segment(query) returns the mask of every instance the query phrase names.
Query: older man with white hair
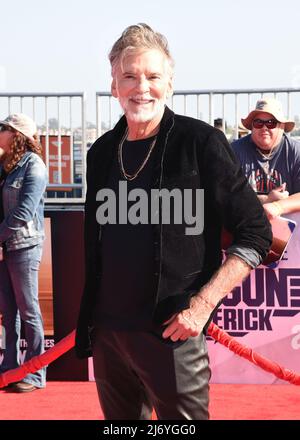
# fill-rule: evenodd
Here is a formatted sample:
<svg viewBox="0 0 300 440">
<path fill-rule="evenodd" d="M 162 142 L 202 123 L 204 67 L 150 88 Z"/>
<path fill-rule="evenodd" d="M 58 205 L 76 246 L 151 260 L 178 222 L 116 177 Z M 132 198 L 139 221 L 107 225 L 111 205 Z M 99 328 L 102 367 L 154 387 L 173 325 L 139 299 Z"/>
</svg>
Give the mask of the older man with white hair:
<svg viewBox="0 0 300 440">
<path fill-rule="evenodd" d="M 87 192 L 85 216 L 86 281 L 82 301 L 76 337 L 77 354 L 81 357 L 93 355 L 95 378 L 101 405 L 106 419 L 150 419 L 153 406 L 159 419 L 207 419 L 210 370 L 204 331 L 217 305 L 265 256 L 271 241 L 270 227 L 260 203 L 248 184 L 222 132 L 201 121 L 174 114 L 165 104 L 173 89 L 173 63 L 165 37 L 154 31 L 146 24 L 138 24 L 127 28 L 113 46 L 110 55 L 112 70 L 112 93 L 120 102 L 124 115 L 113 129 L 98 139 L 89 151 L 87 161 Z M 222 224 L 234 234 L 234 240 L 227 252 L 228 257 L 223 265 L 220 241 Z M 204 228 L 191 229 L 191 220 L 198 221 L 197 215 L 203 219 Z M 164 211 L 164 194 L 172 195 L 172 201 Z M 200 193 L 204 193 L 203 207 L 197 211 Z M 188 209 L 193 200 L 196 204 L 196 216 Z M 182 203 L 182 198 L 192 191 L 192 198 Z M 149 216 L 139 214 L 147 210 L 149 200 Z"/>
<path fill-rule="evenodd" d="M 252 130 L 250 134 L 234 142 L 232 146 L 241 163 L 242 167 L 249 182 L 257 194 L 269 218 L 272 218 L 300 210 L 300 143 L 285 134 L 293 130 L 295 123 L 285 118 L 280 101 L 273 98 L 266 97 L 257 101 L 256 106 L 242 122 L 247 129 Z"/>
</svg>

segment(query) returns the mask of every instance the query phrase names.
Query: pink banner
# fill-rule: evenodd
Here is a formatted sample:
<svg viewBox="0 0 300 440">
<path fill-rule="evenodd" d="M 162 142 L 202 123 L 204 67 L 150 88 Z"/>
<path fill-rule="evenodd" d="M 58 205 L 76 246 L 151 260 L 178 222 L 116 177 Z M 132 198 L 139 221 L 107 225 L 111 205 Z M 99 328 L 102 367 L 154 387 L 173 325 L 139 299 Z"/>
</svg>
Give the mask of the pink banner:
<svg viewBox="0 0 300 440">
<path fill-rule="evenodd" d="M 236 338 L 243 344 L 252 347 L 255 351 L 289 369 L 300 373 L 300 233 L 300 213 L 287 216 L 298 224 L 281 261 L 276 265 L 266 267 L 262 265 L 252 272 L 248 278 L 228 296 L 214 317 L 214 322 L 221 328 Z M 271 374 L 269 374 L 247 361 L 234 354 L 208 337 L 208 344 L 211 362 L 212 374 L 211 383 L 259 383 L 263 384 L 282 383 L 282 381 Z"/>
</svg>

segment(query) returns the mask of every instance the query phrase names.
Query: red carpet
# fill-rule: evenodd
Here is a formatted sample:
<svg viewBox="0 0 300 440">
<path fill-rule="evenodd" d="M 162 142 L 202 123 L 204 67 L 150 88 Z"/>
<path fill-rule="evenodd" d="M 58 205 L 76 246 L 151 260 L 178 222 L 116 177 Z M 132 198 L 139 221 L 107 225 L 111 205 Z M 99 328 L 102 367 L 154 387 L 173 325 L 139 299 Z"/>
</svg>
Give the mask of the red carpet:
<svg viewBox="0 0 300 440">
<path fill-rule="evenodd" d="M 0 390 L 0 420 L 95 420 L 103 418 L 98 402 L 95 384 L 91 382 L 49 382 L 45 389 L 26 394 L 20 394 L 8 393 Z M 211 400 L 210 411 L 212 420 L 300 420 L 300 387 L 291 385 L 235 385 L 213 384 L 211 388 Z"/>
</svg>

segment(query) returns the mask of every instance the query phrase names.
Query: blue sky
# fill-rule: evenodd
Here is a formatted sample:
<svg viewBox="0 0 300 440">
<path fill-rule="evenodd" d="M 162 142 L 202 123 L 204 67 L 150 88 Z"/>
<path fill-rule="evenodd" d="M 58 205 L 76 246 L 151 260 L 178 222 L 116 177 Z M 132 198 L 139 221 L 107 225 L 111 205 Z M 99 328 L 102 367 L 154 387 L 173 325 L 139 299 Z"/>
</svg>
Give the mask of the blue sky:
<svg viewBox="0 0 300 440">
<path fill-rule="evenodd" d="M 283 2 L 276 0 L 256 0 L 245 2 L 234 0 L 215 1 L 189 0 L 177 2 L 173 0 L 153 0 L 146 2 L 135 0 L 115 0 L 110 2 L 98 0 L 17 0 L 1 4 L 1 28 L 0 92 L 51 92 L 87 91 L 88 100 L 94 102 L 95 91 L 108 91 L 110 87 L 110 70 L 107 55 L 112 45 L 126 26 L 139 22 L 145 22 L 167 36 L 176 65 L 175 74 L 175 89 L 253 88 L 258 87 L 300 87 L 300 0 L 287 0 Z"/>
</svg>

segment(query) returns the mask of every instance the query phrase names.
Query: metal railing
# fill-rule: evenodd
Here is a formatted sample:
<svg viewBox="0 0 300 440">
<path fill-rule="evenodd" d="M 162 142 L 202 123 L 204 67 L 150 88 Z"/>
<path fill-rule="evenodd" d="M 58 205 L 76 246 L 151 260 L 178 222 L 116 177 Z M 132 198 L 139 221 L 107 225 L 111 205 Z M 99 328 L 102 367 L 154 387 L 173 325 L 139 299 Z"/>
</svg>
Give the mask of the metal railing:
<svg viewBox="0 0 300 440">
<path fill-rule="evenodd" d="M 86 150 L 86 102 L 85 93 L 0 93 L 0 116 L 1 120 L 11 113 L 24 112 L 33 118 L 37 124 L 39 134 L 41 138 L 44 152 L 44 158 L 49 174 L 49 182 L 46 193 L 46 202 L 64 203 L 69 202 L 80 202 L 84 200 L 86 190 L 85 186 Z"/>
<path fill-rule="evenodd" d="M 241 117 L 245 117 L 255 106 L 256 100 L 264 96 L 271 96 L 277 98 L 282 102 L 284 110 L 287 116 L 294 118 L 295 115 L 300 115 L 300 88 L 262 88 L 258 89 L 230 89 L 200 90 L 176 90 L 167 104 L 177 113 L 194 117 L 205 121 L 213 125 L 215 118 L 222 118 L 223 129 L 229 135 L 230 129 L 233 137 L 238 138 L 239 126 L 241 121 Z M 116 101 L 109 92 L 97 92 L 96 97 L 96 119 L 97 131 L 98 137 L 104 131 L 111 128 L 119 118 L 121 110 Z"/>
<path fill-rule="evenodd" d="M 46 202 L 51 203 L 82 203 L 85 197 L 86 187 L 85 179 L 86 165 L 86 153 L 88 146 L 92 142 L 104 132 L 112 128 L 122 115 L 122 111 L 117 100 L 112 98 L 111 93 L 107 92 L 96 92 L 96 129 L 86 131 L 86 101 L 85 92 L 78 93 L 0 93 L 0 120 L 15 112 L 23 112 L 31 116 L 36 122 L 43 142 L 44 152 L 44 158 L 47 165 L 51 181 L 47 187 Z M 181 90 L 175 91 L 173 95 L 168 101 L 168 105 L 177 113 L 201 119 L 213 125 L 215 118 L 222 118 L 223 129 L 229 139 L 238 138 L 240 121 L 241 117 L 245 117 L 255 106 L 256 100 L 263 96 L 274 96 L 282 102 L 285 114 L 292 119 L 297 119 L 298 134 L 300 134 L 300 88 L 263 88 L 259 89 L 249 89 Z M 69 144 L 68 155 L 64 150 L 65 143 Z M 70 169 L 66 175 L 66 167 Z"/>
</svg>

